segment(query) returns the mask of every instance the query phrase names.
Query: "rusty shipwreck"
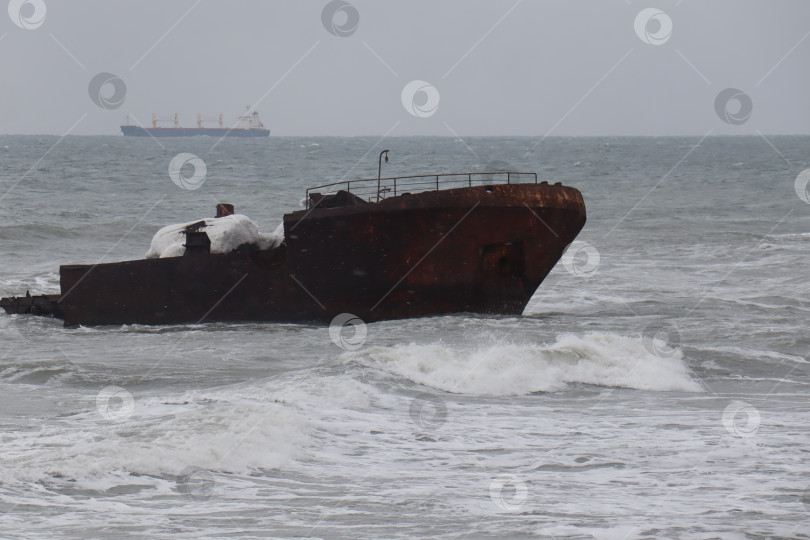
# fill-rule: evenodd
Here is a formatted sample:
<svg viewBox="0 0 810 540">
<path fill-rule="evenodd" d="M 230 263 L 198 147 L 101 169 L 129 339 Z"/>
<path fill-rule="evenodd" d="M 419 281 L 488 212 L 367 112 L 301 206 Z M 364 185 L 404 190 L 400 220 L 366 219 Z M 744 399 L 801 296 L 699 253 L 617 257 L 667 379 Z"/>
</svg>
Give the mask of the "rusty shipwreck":
<svg viewBox="0 0 810 540">
<path fill-rule="evenodd" d="M 340 313 L 351 313 L 367 322 L 465 312 L 520 315 L 530 298 L 586 222 L 585 207 L 581 193 L 575 188 L 539 181 L 535 173 L 499 172 L 427 175 L 346 181 L 307 189 L 305 209 L 286 214 L 283 219 L 283 243 L 270 249 L 247 243 L 227 253 L 212 253 L 203 222 L 186 230 L 185 252 L 179 256 L 87 265 L 60 266 L 60 293 L 3 298 L 0 303 L 7 313 L 45 315 L 63 319 L 65 325 L 173 324 L 239 321 L 328 322 Z M 218 216 L 232 213 L 227 204 L 218 206 Z"/>
</svg>

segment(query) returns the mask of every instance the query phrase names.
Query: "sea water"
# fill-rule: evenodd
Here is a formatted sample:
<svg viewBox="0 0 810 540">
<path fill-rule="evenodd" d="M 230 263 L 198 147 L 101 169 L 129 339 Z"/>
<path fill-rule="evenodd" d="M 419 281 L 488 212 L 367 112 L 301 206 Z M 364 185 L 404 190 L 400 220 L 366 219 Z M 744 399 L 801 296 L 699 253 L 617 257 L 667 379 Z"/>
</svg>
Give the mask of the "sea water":
<svg viewBox="0 0 810 540">
<path fill-rule="evenodd" d="M 541 179 L 577 187 L 587 203 L 588 222 L 564 261 L 555 266 L 520 318 L 464 314 L 336 328 L 303 324 L 205 324 L 155 327 L 131 326 L 64 329 L 56 319 L 0 315 L 0 536 L 13 538 L 116 537 L 492 538 L 530 536 L 562 538 L 711 537 L 806 537 L 810 531 L 810 433 L 808 429 L 810 210 L 795 189 L 795 177 L 808 166 L 809 137 L 555 138 L 428 138 L 283 138 L 246 140 L 0 136 L 0 296 L 58 292 L 58 265 L 142 258 L 161 226 L 211 217 L 217 203 L 230 203 L 267 233 L 275 230 L 285 212 L 299 209 L 307 187 L 354 178 L 375 177 L 382 143 L 391 150 L 385 176 L 443 172 L 486 172 L 489 167 L 538 172 Z M 205 163 L 205 175 L 194 189 L 182 189 L 169 178 L 169 163 L 180 153 L 192 153 Z"/>
</svg>

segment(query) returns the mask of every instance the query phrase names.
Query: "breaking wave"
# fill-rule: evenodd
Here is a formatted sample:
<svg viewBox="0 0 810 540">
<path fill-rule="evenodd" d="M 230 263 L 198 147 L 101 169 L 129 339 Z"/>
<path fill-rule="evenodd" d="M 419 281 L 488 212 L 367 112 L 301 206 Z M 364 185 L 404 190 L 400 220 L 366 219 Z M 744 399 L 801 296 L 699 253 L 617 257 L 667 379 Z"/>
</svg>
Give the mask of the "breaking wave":
<svg viewBox="0 0 810 540">
<path fill-rule="evenodd" d="M 144 477 L 173 477 L 188 467 L 199 467 L 208 471 L 239 474 L 281 468 L 295 461 L 298 454 L 310 442 L 314 432 L 334 423 L 333 415 L 336 410 L 368 406 L 372 388 L 345 375 L 329 377 L 327 385 L 321 376 L 293 375 L 279 380 L 160 396 L 143 397 L 136 393 L 130 395 L 130 408 L 126 414 L 117 414 L 115 396 L 126 396 L 127 390 L 115 386 L 120 392 L 99 395 L 113 398 L 100 404 L 95 391 L 87 395 L 84 412 L 59 416 L 59 422 L 48 422 L 36 431 L 0 432 L 4 466 L 0 471 L 0 483 L 65 480 L 78 482 L 78 486 L 94 489 L 101 485 L 121 485 L 136 482 Z M 328 422 L 322 418 L 321 409 L 328 411 Z"/>
<path fill-rule="evenodd" d="M 420 384 L 448 392 L 481 395 L 522 395 L 537 392 L 551 392 L 563 390 L 575 383 L 658 391 L 675 391 L 698 392 L 703 388 L 691 377 L 680 350 L 673 350 L 669 356 L 662 357 L 649 352 L 641 339 L 606 333 L 591 333 L 583 336 L 568 334 L 562 335 L 552 344 L 503 344 L 472 348 L 453 348 L 440 344 L 413 344 L 388 347 L 375 347 L 344 355 L 344 360 L 384 371 Z"/>
</svg>

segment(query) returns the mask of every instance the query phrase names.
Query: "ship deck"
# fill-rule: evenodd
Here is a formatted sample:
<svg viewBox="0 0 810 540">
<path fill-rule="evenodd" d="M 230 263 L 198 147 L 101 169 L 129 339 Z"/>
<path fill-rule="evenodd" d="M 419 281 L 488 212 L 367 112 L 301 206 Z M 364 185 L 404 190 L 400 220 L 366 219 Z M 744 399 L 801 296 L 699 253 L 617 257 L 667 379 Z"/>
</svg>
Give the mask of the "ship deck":
<svg viewBox="0 0 810 540">
<path fill-rule="evenodd" d="M 10 313 L 48 314 L 64 319 L 65 325 L 171 324 L 228 321 L 328 322 L 340 313 L 351 313 L 367 322 L 462 312 L 519 315 L 533 294 L 585 223 L 585 207 L 581 194 L 575 188 L 539 181 L 534 173 L 497 172 L 427 175 L 358 180 L 320 185 L 307 190 L 307 208 L 284 215 L 284 243 L 273 249 L 247 248 L 224 254 L 186 252 L 184 256 L 88 265 L 61 265 L 61 295 L 28 300 L 4 299 L 0 304 Z"/>
</svg>

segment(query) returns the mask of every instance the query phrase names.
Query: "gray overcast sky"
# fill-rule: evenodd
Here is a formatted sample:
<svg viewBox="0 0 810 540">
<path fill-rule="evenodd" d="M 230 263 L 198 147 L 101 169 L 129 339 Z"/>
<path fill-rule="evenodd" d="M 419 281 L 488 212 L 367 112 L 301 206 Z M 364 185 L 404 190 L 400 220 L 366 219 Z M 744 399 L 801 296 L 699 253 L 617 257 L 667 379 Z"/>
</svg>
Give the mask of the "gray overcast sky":
<svg viewBox="0 0 810 540">
<path fill-rule="evenodd" d="M 11 0 L 9 11 L 21 14 L 18 23 L 36 28 L 22 29 L 8 15 L 0 19 L 0 64 L 3 74 L 0 133 L 61 134 L 71 129 L 73 134 L 116 134 L 128 113 L 147 124 L 153 111 L 165 116 L 178 112 L 183 125 L 195 125 L 197 111 L 211 116 L 222 111 L 230 124 L 247 104 L 254 105 L 274 135 L 571 135 L 637 135 L 770 134 L 805 134 L 809 132 L 810 1 L 800 1 L 687 0 L 651 2 L 634 0 L 564 1 L 390 1 L 350 0 L 331 19 L 345 37 L 328 32 L 321 17 L 327 0 L 137 0 L 40 0 L 17 7 L 24 0 Z M 100 72 L 114 73 L 126 83 L 124 103 L 108 110 L 92 103 L 87 89 L 91 79 Z M 414 93 L 410 113 L 403 104 L 402 91 L 412 80 L 424 81 L 436 89 Z M 725 122 L 716 111 L 715 99 L 726 88 L 740 89 L 744 96 L 727 101 Z M 649 12 L 638 31 L 635 18 L 646 8 L 657 8 Z M 744 110 L 746 98 L 754 106 L 749 117 Z M 115 90 L 108 84 L 101 91 L 110 98 Z M 353 11 L 360 17 L 356 28 L 351 28 Z"/>
</svg>

